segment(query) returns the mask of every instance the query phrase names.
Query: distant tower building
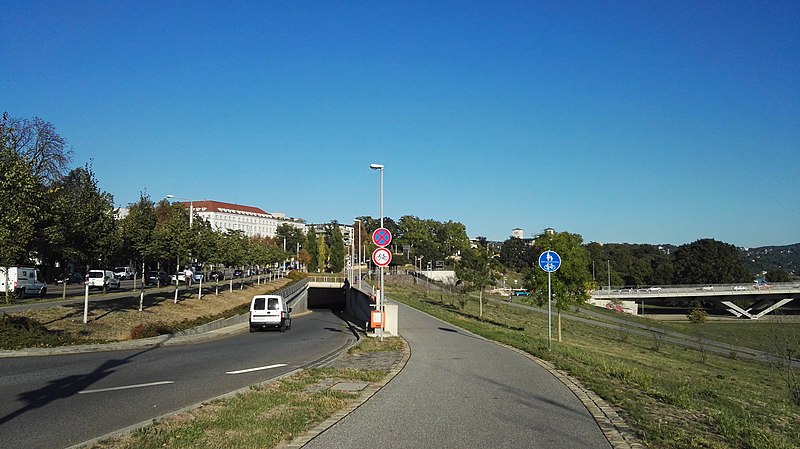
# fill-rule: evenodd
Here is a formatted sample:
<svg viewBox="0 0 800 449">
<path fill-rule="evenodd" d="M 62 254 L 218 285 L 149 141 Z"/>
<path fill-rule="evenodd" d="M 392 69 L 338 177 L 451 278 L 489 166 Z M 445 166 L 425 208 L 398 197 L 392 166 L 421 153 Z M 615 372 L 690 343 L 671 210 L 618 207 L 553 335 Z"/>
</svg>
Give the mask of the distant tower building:
<svg viewBox="0 0 800 449">
<path fill-rule="evenodd" d="M 555 233 L 555 229 L 549 227 L 544 229 L 544 233 L 550 235 L 554 235 Z"/>
<path fill-rule="evenodd" d="M 519 228 L 516 228 L 512 230 L 511 238 L 516 238 L 523 239 L 524 237 L 524 230 Z"/>
</svg>

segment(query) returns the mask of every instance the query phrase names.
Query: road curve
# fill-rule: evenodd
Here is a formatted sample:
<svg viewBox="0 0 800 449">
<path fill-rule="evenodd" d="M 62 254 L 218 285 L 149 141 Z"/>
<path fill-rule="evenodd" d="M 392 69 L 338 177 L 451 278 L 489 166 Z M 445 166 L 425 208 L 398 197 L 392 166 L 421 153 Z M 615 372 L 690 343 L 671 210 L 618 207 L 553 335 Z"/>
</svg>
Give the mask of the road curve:
<svg viewBox="0 0 800 449">
<path fill-rule="evenodd" d="M 405 448 L 546 448 L 551 449 L 612 448 L 605 436 L 587 409 L 567 387 L 543 368 L 519 353 L 505 348 L 408 307 L 400 304 L 400 333 L 409 343 L 411 355 L 406 367 L 387 385 L 356 410 L 303 446 L 307 449 L 380 447 Z"/>
<path fill-rule="evenodd" d="M 3 448 L 46 448 L 67 447 L 278 376 L 313 363 L 343 348 L 356 339 L 346 323 L 328 311 L 317 310 L 307 315 L 293 318 L 292 330 L 285 332 L 239 332 L 228 337 L 199 344 L 138 348 L 128 350 L 39 357 L 18 357 L 0 358 L 0 439 Z"/>
</svg>

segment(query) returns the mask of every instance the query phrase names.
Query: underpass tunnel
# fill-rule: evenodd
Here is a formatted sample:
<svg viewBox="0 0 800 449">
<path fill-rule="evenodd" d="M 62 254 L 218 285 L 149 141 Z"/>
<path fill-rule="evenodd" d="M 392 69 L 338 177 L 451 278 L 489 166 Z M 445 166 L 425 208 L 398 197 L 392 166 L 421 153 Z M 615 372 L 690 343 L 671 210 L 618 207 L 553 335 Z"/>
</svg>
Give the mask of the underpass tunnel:
<svg viewBox="0 0 800 449">
<path fill-rule="evenodd" d="M 346 297 L 344 289 L 340 288 L 322 288 L 310 287 L 308 290 L 308 301 L 307 306 L 309 310 L 320 309 L 329 309 L 336 313 L 344 311 L 346 307 Z"/>
</svg>

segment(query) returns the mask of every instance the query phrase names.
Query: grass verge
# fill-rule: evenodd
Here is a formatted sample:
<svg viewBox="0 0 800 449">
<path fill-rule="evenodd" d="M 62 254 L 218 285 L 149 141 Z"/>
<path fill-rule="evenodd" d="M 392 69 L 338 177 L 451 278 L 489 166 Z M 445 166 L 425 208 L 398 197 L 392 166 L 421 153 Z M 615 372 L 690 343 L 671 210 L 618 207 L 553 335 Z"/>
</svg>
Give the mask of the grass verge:
<svg viewBox="0 0 800 449">
<path fill-rule="evenodd" d="M 128 434 L 104 440 L 92 446 L 93 449 L 161 449 L 165 447 L 174 448 L 252 448 L 267 449 L 300 436 L 358 398 L 360 394 L 335 391 L 327 387 L 339 382 L 378 382 L 388 375 L 388 370 L 363 370 L 348 368 L 313 368 L 265 385 L 254 386 L 248 391 L 227 399 L 210 402 L 197 409 L 168 418 Z M 398 338 L 387 338 L 383 343 L 373 339 L 362 339 L 360 344 L 351 348 L 350 353 L 403 350 L 404 342 Z"/>
</svg>

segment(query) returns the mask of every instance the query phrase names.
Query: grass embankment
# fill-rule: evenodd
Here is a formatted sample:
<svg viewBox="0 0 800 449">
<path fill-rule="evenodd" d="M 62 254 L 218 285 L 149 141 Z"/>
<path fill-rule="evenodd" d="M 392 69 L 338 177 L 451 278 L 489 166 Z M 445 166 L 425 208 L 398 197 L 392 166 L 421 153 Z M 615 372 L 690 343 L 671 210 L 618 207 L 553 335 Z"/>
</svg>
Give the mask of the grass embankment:
<svg viewBox="0 0 800 449">
<path fill-rule="evenodd" d="M 87 323 L 83 323 L 84 306 L 82 302 L 71 305 L 51 307 L 10 314 L 0 313 L 0 349 L 36 348 L 121 341 L 177 332 L 219 319 L 246 313 L 253 294 L 267 293 L 276 291 L 303 277 L 299 272 L 288 277 L 265 283 L 258 284 L 254 278 L 242 288 L 236 282 L 231 292 L 228 282 L 221 284 L 218 295 L 214 284 L 204 284 L 203 298 L 198 298 L 197 287 L 178 289 L 178 303 L 174 301 L 174 289 L 146 289 L 142 312 L 139 308 L 139 292 L 131 292 L 130 296 L 102 301 L 90 302 Z"/>
<path fill-rule="evenodd" d="M 96 449 L 112 448 L 117 449 L 208 448 L 252 448 L 267 449 L 299 436 L 347 406 L 359 397 L 359 393 L 340 392 L 326 387 L 339 382 L 378 382 L 387 375 L 388 371 L 329 368 L 313 368 L 265 385 L 254 386 L 248 391 L 223 400 L 213 401 L 200 408 L 171 417 L 126 435 L 102 441 L 91 448 Z M 362 339 L 360 344 L 350 349 L 349 353 L 381 351 L 402 351 L 405 342 L 398 338 L 388 338 L 382 342 L 375 339 Z"/>
<path fill-rule="evenodd" d="M 650 449 L 722 448 L 800 448 L 800 405 L 793 403 L 785 377 L 787 370 L 712 354 L 707 351 L 692 349 L 585 323 L 562 320 L 563 342 L 553 342 L 553 352 L 548 351 L 547 315 L 510 307 L 501 303 L 483 303 L 483 318 L 478 318 L 478 300 L 471 298 L 461 310 L 456 299 L 438 291 L 427 292 L 415 285 L 389 283 L 387 290 L 388 296 L 485 337 L 513 346 L 553 363 L 579 380 L 615 407 Z M 727 335 L 736 343 L 755 340 L 754 333 L 759 334 L 759 341 L 771 341 L 777 333 L 781 338 L 798 341 L 798 328 L 794 326 L 783 327 L 771 324 L 744 323 L 745 334 L 739 335 L 732 324 L 708 322 L 694 328 L 682 325 L 670 325 L 670 330 L 682 329 L 690 335 L 701 329 L 704 337 Z M 652 326 L 663 326 L 660 322 L 638 319 Z"/>
</svg>

